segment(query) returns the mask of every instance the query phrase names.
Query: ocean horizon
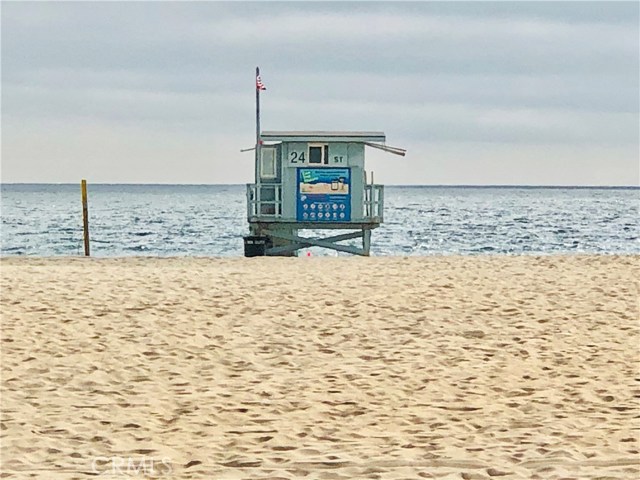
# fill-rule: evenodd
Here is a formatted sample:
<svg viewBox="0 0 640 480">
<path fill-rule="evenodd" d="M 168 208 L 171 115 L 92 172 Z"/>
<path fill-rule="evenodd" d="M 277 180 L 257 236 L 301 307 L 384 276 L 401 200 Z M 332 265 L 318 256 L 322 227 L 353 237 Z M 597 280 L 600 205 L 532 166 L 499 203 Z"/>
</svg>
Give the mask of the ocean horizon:
<svg viewBox="0 0 640 480">
<path fill-rule="evenodd" d="M 554 184 L 550 185 L 540 184 L 385 184 L 385 187 L 418 188 L 508 188 L 531 189 L 623 189 L 640 190 L 640 185 L 570 185 Z M 214 187 L 237 186 L 243 186 L 250 182 L 240 183 L 161 183 L 147 182 L 143 183 L 135 182 L 94 182 L 86 184 L 90 187 L 91 185 L 112 186 L 209 186 Z M 0 187 L 5 186 L 79 186 L 81 182 L 0 182 Z"/>
</svg>

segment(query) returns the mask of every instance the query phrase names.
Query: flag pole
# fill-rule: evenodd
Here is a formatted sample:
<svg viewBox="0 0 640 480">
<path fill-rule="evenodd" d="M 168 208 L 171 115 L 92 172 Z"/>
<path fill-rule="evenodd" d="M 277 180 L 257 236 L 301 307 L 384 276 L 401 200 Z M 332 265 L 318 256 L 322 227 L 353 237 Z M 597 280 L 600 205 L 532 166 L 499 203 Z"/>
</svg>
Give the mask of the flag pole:
<svg viewBox="0 0 640 480">
<path fill-rule="evenodd" d="M 259 182 L 259 164 L 261 151 L 260 132 L 260 88 L 258 87 L 257 80 L 259 78 L 260 72 L 259 67 L 256 67 L 256 78 L 255 82 L 256 96 L 256 144 L 255 179 L 255 183 L 258 184 Z"/>
</svg>

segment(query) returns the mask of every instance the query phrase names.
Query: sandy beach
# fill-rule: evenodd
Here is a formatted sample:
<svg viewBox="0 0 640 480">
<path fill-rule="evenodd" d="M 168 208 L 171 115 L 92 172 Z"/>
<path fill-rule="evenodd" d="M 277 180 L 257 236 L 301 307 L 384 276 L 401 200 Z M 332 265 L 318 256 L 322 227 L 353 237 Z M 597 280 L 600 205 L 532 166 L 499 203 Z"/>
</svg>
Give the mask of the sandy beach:
<svg viewBox="0 0 640 480">
<path fill-rule="evenodd" d="M 640 256 L 485 257 L 353 258 L 156 259 L 10 258 L 1 259 L 1 477 L 57 479 L 116 478 L 305 479 L 640 479 L 640 323 L 638 312 Z"/>
</svg>

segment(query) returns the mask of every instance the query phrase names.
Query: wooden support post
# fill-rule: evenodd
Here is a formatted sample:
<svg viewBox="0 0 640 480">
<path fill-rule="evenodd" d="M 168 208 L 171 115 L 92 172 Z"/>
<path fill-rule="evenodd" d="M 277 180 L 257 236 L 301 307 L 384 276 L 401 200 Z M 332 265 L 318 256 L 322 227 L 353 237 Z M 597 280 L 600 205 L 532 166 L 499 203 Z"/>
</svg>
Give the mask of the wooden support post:
<svg viewBox="0 0 640 480">
<path fill-rule="evenodd" d="M 84 245 L 84 250 L 85 256 L 90 256 L 89 230 L 88 210 L 87 187 L 86 179 L 82 179 L 81 184 L 82 199 L 83 219 Z"/>
<path fill-rule="evenodd" d="M 363 254 L 364 256 L 368 256 L 370 255 L 371 235 L 371 230 L 367 229 L 363 229 L 362 233 L 363 245 Z"/>
</svg>

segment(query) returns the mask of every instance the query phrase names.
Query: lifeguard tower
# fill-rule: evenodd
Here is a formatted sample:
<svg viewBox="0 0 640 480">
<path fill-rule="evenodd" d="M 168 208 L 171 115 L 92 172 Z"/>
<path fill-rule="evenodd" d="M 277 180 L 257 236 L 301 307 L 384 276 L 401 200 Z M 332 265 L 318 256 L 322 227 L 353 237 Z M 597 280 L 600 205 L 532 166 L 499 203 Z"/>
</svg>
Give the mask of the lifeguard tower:
<svg viewBox="0 0 640 480">
<path fill-rule="evenodd" d="M 294 256 L 299 249 L 315 246 L 367 257 L 370 253 L 371 231 L 383 223 L 384 197 L 384 186 L 374 183 L 374 173 L 367 174 L 365 167 L 365 146 L 404 156 L 406 150 L 386 146 L 384 132 L 334 131 L 259 131 L 259 91 L 262 84 L 257 75 L 257 119 L 255 169 L 255 182 L 247 185 L 247 213 L 250 235 L 245 238 L 245 256 L 271 255 Z M 308 230 L 350 230 L 349 232 L 323 236 L 302 237 L 299 232 Z M 361 246 L 346 245 L 339 242 L 361 238 Z"/>
</svg>

